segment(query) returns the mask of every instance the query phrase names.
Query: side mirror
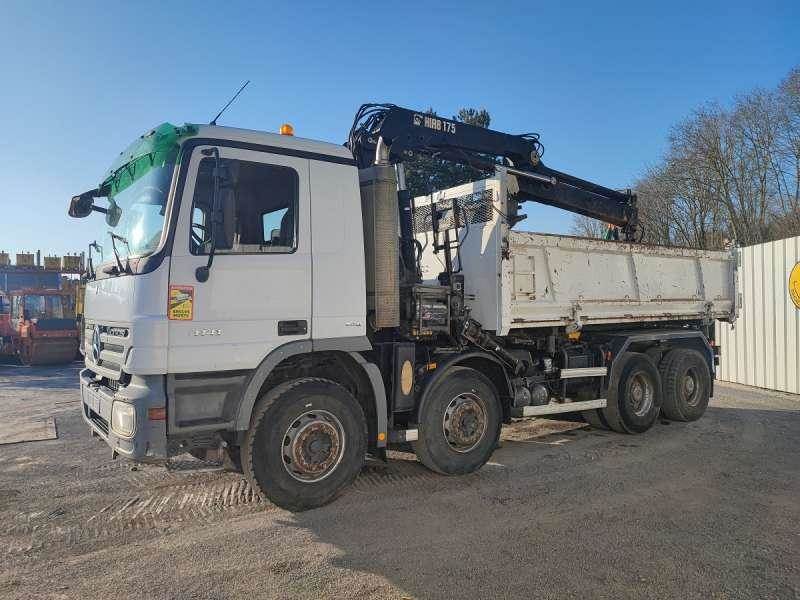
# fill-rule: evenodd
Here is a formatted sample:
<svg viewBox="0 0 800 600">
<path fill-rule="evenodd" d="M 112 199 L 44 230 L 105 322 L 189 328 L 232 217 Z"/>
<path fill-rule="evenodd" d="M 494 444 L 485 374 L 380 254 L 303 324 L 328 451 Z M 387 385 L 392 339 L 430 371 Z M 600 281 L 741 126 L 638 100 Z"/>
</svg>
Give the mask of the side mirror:
<svg viewBox="0 0 800 600">
<path fill-rule="evenodd" d="M 209 253 L 206 265 L 199 266 L 195 271 L 195 276 L 197 281 L 202 283 L 208 280 L 215 253 L 218 238 L 223 234 L 222 223 L 223 225 L 223 215 L 222 198 L 220 190 L 221 184 L 227 181 L 227 175 L 226 170 L 220 158 L 218 148 L 214 147 L 209 149 L 202 150 L 202 155 L 214 157 L 214 164 L 212 175 L 211 226 L 211 232 Z"/>
<path fill-rule="evenodd" d="M 107 209 L 93 204 L 94 198 L 102 195 L 99 189 L 94 189 L 72 197 L 68 211 L 68 215 L 73 218 L 83 218 L 89 216 L 92 211 L 103 213 L 108 213 Z M 117 216 L 117 221 L 119 220 L 119 216 Z"/>
<path fill-rule="evenodd" d="M 92 192 L 85 192 L 85 193 L 72 197 L 68 211 L 69 216 L 73 218 L 84 218 L 90 215 L 93 210 L 93 197 Z"/>
</svg>

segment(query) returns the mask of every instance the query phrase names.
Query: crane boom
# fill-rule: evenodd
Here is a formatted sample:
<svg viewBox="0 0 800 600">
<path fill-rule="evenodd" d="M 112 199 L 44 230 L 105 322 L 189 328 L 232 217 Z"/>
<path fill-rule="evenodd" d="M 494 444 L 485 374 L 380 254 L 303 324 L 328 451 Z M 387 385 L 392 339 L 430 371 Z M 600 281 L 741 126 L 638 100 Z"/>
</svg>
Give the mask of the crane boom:
<svg viewBox="0 0 800 600">
<path fill-rule="evenodd" d="M 620 227 L 626 239 L 633 240 L 637 226 L 636 195 L 628 191 L 620 192 L 547 167 L 541 161 L 542 148 L 538 134 L 514 135 L 439 117 L 429 113 L 417 112 L 391 104 L 364 104 L 357 113 L 347 143 L 361 169 L 376 164 L 399 164 L 419 153 L 482 169 L 488 169 L 502 163 L 509 167 L 508 171 L 517 177 L 519 189 L 515 198 L 519 201 L 534 201 L 600 220 Z"/>
</svg>

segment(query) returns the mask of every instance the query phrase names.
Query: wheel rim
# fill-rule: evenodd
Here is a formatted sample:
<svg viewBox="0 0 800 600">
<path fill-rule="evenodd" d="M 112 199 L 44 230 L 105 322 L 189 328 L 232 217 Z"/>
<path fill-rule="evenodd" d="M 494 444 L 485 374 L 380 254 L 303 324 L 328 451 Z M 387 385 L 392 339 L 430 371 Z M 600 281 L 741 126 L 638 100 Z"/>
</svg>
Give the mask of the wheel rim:
<svg viewBox="0 0 800 600">
<path fill-rule="evenodd" d="M 655 388 L 649 376 L 642 372 L 638 372 L 633 375 L 630 380 L 628 397 L 633 414 L 639 417 L 645 416 L 652 409 L 654 402 Z"/>
<path fill-rule="evenodd" d="M 701 387 L 698 375 L 694 368 L 688 368 L 681 381 L 680 390 L 681 398 L 686 405 L 694 407 L 699 403 Z"/>
<path fill-rule="evenodd" d="M 487 427 L 487 415 L 482 400 L 476 395 L 472 393 L 463 393 L 453 398 L 446 407 L 443 417 L 443 433 L 450 448 L 457 452 L 464 453 L 471 451 L 481 442 L 485 435 Z"/>
<path fill-rule="evenodd" d="M 343 426 L 337 417 L 328 411 L 320 410 L 312 410 L 300 415 L 287 429 L 283 439 L 282 454 L 282 461 L 285 469 L 292 477 L 299 481 L 311 483 L 319 481 L 327 477 L 337 468 L 343 457 L 345 446 L 345 436 Z"/>
</svg>

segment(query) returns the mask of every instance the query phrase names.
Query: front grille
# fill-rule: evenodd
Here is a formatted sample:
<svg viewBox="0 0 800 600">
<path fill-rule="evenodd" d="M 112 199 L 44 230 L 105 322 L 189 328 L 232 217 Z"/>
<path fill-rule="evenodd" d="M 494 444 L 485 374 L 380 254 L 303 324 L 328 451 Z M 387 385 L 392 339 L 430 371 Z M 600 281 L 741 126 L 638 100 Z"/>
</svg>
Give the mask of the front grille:
<svg viewBox="0 0 800 600">
<path fill-rule="evenodd" d="M 98 324 L 99 334 L 99 339 L 95 340 L 95 323 L 87 323 L 85 333 L 84 351 L 88 362 L 102 368 L 101 372 L 108 380 L 117 379 L 121 376 L 126 354 L 130 341 L 130 332 L 127 327 L 115 326 L 109 326 Z M 114 372 L 114 377 L 109 377 L 108 371 Z M 96 343 L 100 346 L 97 350 L 92 345 Z"/>
<path fill-rule="evenodd" d="M 86 416 L 93 423 L 106 435 L 108 435 L 109 428 L 107 420 L 102 417 L 86 405 L 84 403 L 84 408 Z"/>
</svg>

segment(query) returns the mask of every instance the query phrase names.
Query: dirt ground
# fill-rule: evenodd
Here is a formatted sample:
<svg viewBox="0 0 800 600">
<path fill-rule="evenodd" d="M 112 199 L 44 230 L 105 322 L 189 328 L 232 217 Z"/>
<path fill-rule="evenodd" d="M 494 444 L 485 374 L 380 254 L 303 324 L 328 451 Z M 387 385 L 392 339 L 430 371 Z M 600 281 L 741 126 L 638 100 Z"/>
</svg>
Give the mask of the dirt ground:
<svg viewBox="0 0 800 600">
<path fill-rule="evenodd" d="M 330 506 L 300 514 L 289 513 L 254 498 L 242 478 L 186 457 L 167 469 L 112 460 L 108 446 L 91 436 L 80 420 L 77 369 L 0 366 L 0 424 L 29 415 L 41 421 L 53 416 L 58 439 L 0 445 L 0 598 L 520 598 L 800 598 L 800 401 L 798 397 L 721 384 L 705 417 L 695 424 L 660 423 L 644 435 L 628 436 L 547 420 L 517 423 L 506 430 L 503 445 L 480 472 L 457 479 L 430 474 L 410 454 L 394 453 L 389 464 L 369 464 L 353 487 Z"/>
</svg>

